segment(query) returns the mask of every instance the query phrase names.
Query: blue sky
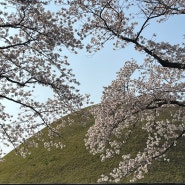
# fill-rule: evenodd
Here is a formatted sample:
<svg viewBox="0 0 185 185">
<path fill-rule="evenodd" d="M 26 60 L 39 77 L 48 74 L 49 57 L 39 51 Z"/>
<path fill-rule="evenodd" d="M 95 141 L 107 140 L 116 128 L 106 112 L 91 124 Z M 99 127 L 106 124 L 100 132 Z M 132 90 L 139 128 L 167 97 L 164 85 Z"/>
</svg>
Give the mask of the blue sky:
<svg viewBox="0 0 185 185">
<path fill-rule="evenodd" d="M 96 53 L 93 55 L 87 54 L 89 53 L 80 52 L 76 55 L 70 55 L 69 57 L 69 61 L 77 79 L 81 83 L 80 88 L 80 89 L 82 93 L 86 93 L 91 95 L 91 99 L 94 103 L 98 103 L 100 102 L 103 89 L 104 86 L 108 86 L 111 82 L 113 80 L 116 78 L 116 71 L 117 73 L 122 66 L 123 66 L 125 61 L 128 60 L 134 56 L 135 52 L 130 47 L 123 50 L 119 50 L 113 51 L 111 45 L 112 44 L 107 44 L 107 46 L 100 51 Z"/>
</svg>

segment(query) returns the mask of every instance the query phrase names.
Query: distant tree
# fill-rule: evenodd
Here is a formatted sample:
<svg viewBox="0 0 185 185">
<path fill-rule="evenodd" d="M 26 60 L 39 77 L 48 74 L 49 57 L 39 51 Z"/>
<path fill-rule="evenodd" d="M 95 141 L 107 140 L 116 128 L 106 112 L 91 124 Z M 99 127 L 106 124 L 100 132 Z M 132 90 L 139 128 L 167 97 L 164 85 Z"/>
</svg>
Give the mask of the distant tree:
<svg viewBox="0 0 185 185">
<path fill-rule="evenodd" d="M 117 167 L 108 175 L 102 175 L 98 182 L 110 181 L 119 182 L 122 178 L 130 176 L 132 182 L 144 177 L 144 174 L 148 172 L 148 166 L 152 164 L 155 159 L 160 159 L 169 160 L 164 156 L 168 150 L 177 144 L 178 140 L 184 136 L 185 132 L 185 127 L 184 123 L 185 119 L 185 99 L 184 95 L 185 91 L 185 83 L 184 79 L 185 71 L 185 49 L 183 41 L 177 44 L 173 44 L 167 41 L 159 41 L 156 33 L 152 29 L 153 35 L 148 39 L 145 30 L 151 28 L 148 26 L 156 21 L 161 24 L 168 20 L 171 16 L 183 16 L 185 13 L 185 1 L 181 0 L 82 0 L 68 0 L 63 9 L 63 16 L 79 24 L 77 32 L 83 39 L 88 38 L 86 46 L 87 51 L 91 53 L 99 50 L 104 47 L 108 41 L 114 41 L 113 48 L 122 49 L 131 44 L 135 50 L 142 54 L 145 58 L 142 64 L 133 60 L 126 62 L 124 66 L 119 72 L 116 80 L 104 90 L 101 103 L 91 111 L 95 117 L 95 124 L 88 130 L 86 140 L 86 145 L 93 154 L 100 153 L 102 161 L 117 155 L 122 155 L 122 159 Z M 122 150 L 123 146 L 133 135 L 134 128 L 138 123 L 143 123 L 142 130 L 147 136 L 145 147 L 136 152 L 136 156 L 132 156 L 128 153 L 125 154 Z M 64 1 L 57 0 L 59 4 L 64 5 Z M 175 33 L 178 34 L 178 29 Z"/>
<path fill-rule="evenodd" d="M 86 98 L 86 97 L 79 94 L 79 90 L 76 89 L 79 84 L 68 66 L 67 56 L 63 54 L 63 47 L 73 52 L 82 47 L 80 40 L 75 37 L 71 26 L 72 22 L 64 22 L 57 8 L 59 7 L 50 0 L 2 0 L 0 3 L 0 84 L 1 88 L 0 93 L 0 108 L 1 112 L 0 119 L 0 138 L 1 142 L 7 145 L 11 144 L 16 148 L 20 143 L 24 143 L 27 138 L 31 136 L 41 128 L 48 127 L 50 135 L 52 135 L 50 131 L 59 134 L 56 129 L 53 128 L 49 125 L 56 119 L 71 112 L 79 110 Z M 10 113 L 5 110 L 5 101 L 14 103 L 20 105 L 20 112 L 15 121 Z M 50 92 L 51 96 L 48 95 L 48 100 L 44 101 L 35 98 L 34 89 L 39 89 L 40 87 L 44 96 L 48 92 Z M 20 154 L 25 155 L 26 151 L 22 150 Z M 64 146 L 60 143 L 59 143 L 59 148 Z M 45 146 L 49 146 L 49 144 L 44 142 Z M 32 145 L 37 145 L 37 143 L 32 143 Z"/>
</svg>

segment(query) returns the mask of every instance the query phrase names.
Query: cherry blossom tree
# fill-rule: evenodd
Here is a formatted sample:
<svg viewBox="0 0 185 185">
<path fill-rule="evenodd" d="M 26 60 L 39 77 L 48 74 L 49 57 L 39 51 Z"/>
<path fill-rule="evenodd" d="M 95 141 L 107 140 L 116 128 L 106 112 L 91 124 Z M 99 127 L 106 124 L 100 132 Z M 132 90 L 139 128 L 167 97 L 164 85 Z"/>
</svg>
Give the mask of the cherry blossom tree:
<svg viewBox="0 0 185 185">
<path fill-rule="evenodd" d="M 110 175 L 102 175 L 98 182 L 110 181 L 111 182 L 118 182 L 125 177 L 130 176 L 131 182 L 144 178 L 144 174 L 148 172 L 148 167 L 157 159 L 168 161 L 171 160 L 165 156 L 168 150 L 176 145 L 179 139 L 183 137 L 185 133 L 184 116 L 185 99 L 184 98 L 185 87 L 184 74 L 184 70 L 180 71 L 177 69 L 164 68 L 158 65 L 153 65 L 152 63 L 146 62 L 141 66 L 137 65 L 135 61 L 129 61 L 124 64 L 126 65 L 119 71 L 117 78 L 110 86 L 106 87 L 103 93 L 101 104 L 92 110 L 92 113 L 95 117 L 95 124 L 87 131 L 85 142 L 87 148 L 94 154 L 99 153 L 102 161 L 113 157 L 117 155 L 122 155 L 122 159 L 120 162 L 118 167 L 113 169 Z M 125 144 L 129 143 L 129 139 L 135 136 L 134 130 L 138 127 L 139 124 L 143 131 L 142 134 L 146 136 L 145 147 L 139 149 L 135 155 L 128 153 L 125 154 L 123 150 Z M 137 71 L 140 77 L 135 79 L 132 75 Z"/>
<path fill-rule="evenodd" d="M 92 53 L 96 52 L 105 46 L 109 41 L 113 41 L 113 49 L 123 49 L 130 45 L 139 53 L 144 56 L 143 63 L 137 62 L 133 59 L 126 62 L 123 68 L 118 72 L 117 79 L 112 82 L 111 85 L 105 88 L 103 94 L 101 103 L 91 110 L 95 118 L 95 124 L 88 130 L 85 141 L 86 147 L 94 154 L 99 153 L 102 161 L 118 155 L 122 155 L 122 159 L 117 167 L 112 170 L 109 175 L 102 175 L 97 182 L 118 182 L 125 177 L 129 177 L 132 182 L 144 178 L 144 174 L 148 172 L 148 167 L 152 164 L 154 160 L 160 159 L 169 160 L 166 156 L 167 151 L 175 146 L 179 140 L 183 138 L 185 134 L 184 115 L 185 99 L 184 95 L 185 89 L 184 73 L 185 65 L 185 49 L 182 36 L 182 42 L 175 44 L 169 41 L 159 40 L 158 35 L 154 30 L 150 30 L 153 36 L 147 36 L 145 31 L 151 27 L 149 25 L 154 23 L 163 24 L 173 16 L 184 16 L 185 12 L 185 2 L 182 0 L 86 0 L 69 0 L 65 2 L 58 0 L 59 5 L 67 5 L 63 7 L 63 15 L 69 15 L 70 19 L 80 25 L 76 31 L 86 42 L 86 46 L 87 52 Z M 134 129 L 138 124 L 142 124 L 141 128 L 146 136 L 145 146 L 138 151 L 133 156 L 129 153 L 124 153 L 122 149 L 132 136 L 134 138 Z M 177 29 L 176 34 L 179 34 Z"/>
<path fill-rule="evenodd" d="M 78 49 L 86 48 L 87 52 L 93 53 L 103 48 L 109 41 L 113 41 L 113 49 L 123 49 L 130 45 L 145 58 L 142 64 L 133 59 L 126 62 L 111 85 L 104 89 L 101 103 L 91 110 L 95 118 L 95 124 L 88 130 L 84 143 L 91 153 L 100 155 L 102 161 L 115 156 L 121 156 L 120 164 L 109 173 L 99 177 L 98 182 L 118 182 L 125 177 L 130 177 L 131 182 L 142 179 L 153 161 L 159 159 L 170 160 L 165 156 L 169 149 L 174 147 L 179 140 L 183 138 L 185 133 L 184 116 L 184 110 L 185 102 L 184 98 L 185 86 L 184 76 L 185 62 L 185 49 L 182 36 L 182 42 L 175 44 L 165 41 L 159 41 L 154 29 L 152 37 L 145 36 L 145 30 L 150 28 L 149 25 L 155 22 L 162 24 L 173 16 L 183 16 L 185 12 L 185 2 L 181 0 L 60 0 L 53 1 L 49 0 L 44 1 L 38 0 L 5 0 L 0 2 L 1 9 L 0 16 L 0 32 L 1 70 L 0 74 L 1 80 L 1 124 L 1 141 L 7 140 L 15 146 L 25 142 L 26 137 L 31 135 L 42 126 L 48 126 L 51 138 L 58 133 L 56 128 L 49 126 L 56 118 L 77 110 L 81 107 L 85 97 L 80 95 L 76 87 L 78 83 L 68 66 L 67 56 L 63 55 L 63 47 L 76 53 Z M 135 127 L 140 124 L 146 139 L 144 146 L 133 155 L 124 152 L 123 147 L 134 135 Z M 21 111 L 16 120 L 12 121 L 12 114 L 5 112 L 3 100 L 9 101 L 20 105 Z M 38 87 L 51 88 L 53 95 L 44 102 L 35 99 L 34 92 Z M 51 146 L 64 147 L 62 143 L 43 142 L 46 148 L 50 149 Z M 54 7 L 52 11 L 48 8 L 51 3 Z M 33 141 L 32 145 L 37 146 L 37 142 Z M 20 152 L 24 156 L 24 148 Z M 163 118 L 160 113 L 164 113 Z"/>
<path fill-rule="evenodd" d="M 82 44 L 77 36 L 75 36 L 72 29 L 70 20 L 64 22 L 58 10 L 58 6 L 51 1 L 33 0 L 5 0 L 0 2 L 0 76 L 0 84 L 1 88 L 0 97 L 0 108 L 1 112 L 0 121 L 0 141 L 6 145 L 13 145 L 15 148 L 22 143 L 25 143 L 27 138 L 31 136 L 43 127 L 48 127 L 49 131 L 49 135 L 53 136 L 51 132 L 57 135 L 61 134 L 56 130 L 49 125 L 57 119 L 65 115 L 78 110 L 88 100 L 86 96 L 81 96 L 77 87 L 80 83 L 76 80 L 67 60 L 67 56 L 64 55 L 63 49 L 67 49 L 74 53 L 78 49 L 82 48 Z M 20 111 L 15 120 L 12 114 L 6 111 L 5 102 L 11 102 L 13 107 L 15 104 L 19 105 Z M 49 92 L 51 96 L 48 97 L 47 100 L 41 100 L 36 98 L 35 91 L 41 87 L 43 96 Z M 25 157 L 26 150 L 21 148 L 20 153 Z M 63 143 L 55 144 L 62 148 Z M 46 148 L 52 144 L 44 143 Z M 37 141 L 31 144 L 37 146 Z"/>
</svg>

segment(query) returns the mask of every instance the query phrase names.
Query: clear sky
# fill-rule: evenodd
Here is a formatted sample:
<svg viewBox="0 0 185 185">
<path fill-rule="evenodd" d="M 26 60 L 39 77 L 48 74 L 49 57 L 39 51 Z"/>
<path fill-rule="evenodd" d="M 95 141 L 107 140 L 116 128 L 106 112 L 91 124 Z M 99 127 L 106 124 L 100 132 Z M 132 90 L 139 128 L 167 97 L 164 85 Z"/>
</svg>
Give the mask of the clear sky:
<svg viewBox="0 0 185 185">
<path fill-rule="evenodd" d="M 103 49 L 99 51 L 93 55 L 91 55 L 81 50 L 77 55 L 73 54 L 69 54 L 69 61 L 77 79 L 79 80 L 81 84 L 80 88 L 82 93 L 86 93 L 91 94 L 91 99 L 96 103 L 100 103 L 103 87 L 110 85 L 111 81 L 116 78 L 116 74 L 119 70 L 124 65 L 125 61 L 129 60 L 132 58 L 136 59 L 140 63 L 142 63 L 143 58 L 141 54 L 135 51 L 133 45 L 130 45 L 123 49 L 117 50 L 113 50 L 112 43 L 108 42 Z M 173 44 L 178 43 L 182 43 L 182 35 L 185 34 L 185 28 L 183 23 L 185 23 L 185 16 L 180 17 L 175 16 L 171 18 L 166 22 L 161 24 L 156 23 L 152 24 L 147 27 L 145 32 L 148 38 L 152 37 L 153 33 L 157 32 L 158 34 L 157 40 L 168 41 Z"/>
<path fill-rule="evenodd" d="M 91 99 L 95 104 L 100 102 L 103 89 L 104 86 L 108 86 L 111 82 L 113 80 L 116 78 L 116 74 L 126 61 L 132 58 L 137 59 L 138 63 L 142 62 L 142 56 L 133 49 L 133 45 L 130 45 L 124 49 L 113 51 L 111 43 L 107 43 L 105 47 L 101 50 L 93 55 L 88 54 L 84 51 L 79 51 L 78 55 L 72 54 L 68 54 L 70 66 L 73 70 L 74 75 L 75 74 L 77 79 L 81 84 L 79 87 L 82 93 L 91 95 Z M 182 34 L 185 34 L 185 29 L 184 25 L 185 21 L 185 16 L 181 16 L 181 18 L 174 17 L 170 19 L 164 24 L 156 24 L 149 26 L 146 30 L 146 34 L 149 38 L 153 33 L 157 32 L 160 36 L 156 39 L 167 41 L 178 42 L 182 42 Z M 16 112 L 17 106 L 7 105 L 7 109 L 12 112 Z M 12 149 L 4 148 L 4 152 L 8 152 Z M 42 96 L 42 92 L 40 90 L 40 96 Z"/>
<path fill-rule="evenodd" d="M 121 67 L 123 67 L 125 61 L 128 60 L 134 56 L 135 52 L 135 51 L 131 50 L 131 47 L 127 48 L 123 50 L 119 50 L 113 51 L 111 45 L 112 44 L 107 44 L 107 46 L 98 52 L 93 55 L 91 55 L 87 53 L 81 52 L 76 55 L 70 55 L 69 57 L 69 61 L 77 79 L 81 83 L 80 88 L 80 89 L 82 93 L 86 93 L 91 95 L 91 99 L 94 103 L 98 103 L 100 102 L 103 89 L 104 86 L 108 86 L 111 82 L 113 80 L 116 78 L 116 72 L 118 72 Z"/>
</svg>

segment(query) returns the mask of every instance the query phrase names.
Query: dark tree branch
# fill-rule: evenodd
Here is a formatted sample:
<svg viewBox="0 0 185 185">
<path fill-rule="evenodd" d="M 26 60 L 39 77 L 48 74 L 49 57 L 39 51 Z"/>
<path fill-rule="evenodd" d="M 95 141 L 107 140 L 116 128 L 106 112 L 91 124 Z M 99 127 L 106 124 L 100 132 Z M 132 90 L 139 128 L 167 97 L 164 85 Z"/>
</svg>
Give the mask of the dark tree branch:
<svg viewBox="0 0 185 185">
<path fill-rule="evenodd" d="M 158 155 L 157 155 L 151 158 L 154 159 L 158 158 L 163 155 L 173 147 L 174 147 L 174 144 L 181 138 L 182 138 L 185 133 L 185 130 L 183 130 L 178 136 L 178 138 L 177 136 L 171 144 L 169 144 L 169 145 L 165 150 Z"/>
<path fill-rule="evenodd" d="M 137 38 L 131 38 L 123 36 L 116 32 L 113 28 L 108 25 L 106 20 L 102 17 L 102 13 L 104 10 L 103 8 L 100 12 L 100 14 L 98 14 L 92 10 L 87 7 L 89 11 L 101 20 L 104 22 L 102 23 L 106 26 L 96 26 L 110 32 L 113 35 L 128 43 L 132 43 L 143 50 L 146 53 L 151 56 L 159 62 L 163 67 L 174 68 L 181 69 L 185 69 L 185 64 L 178 62 L 170 62 L 169 60 L 165 60 L 163 59 L 159 56 L 153 52 L 154 51 L 147 48 L 147 47 L 143 45 L 138 42 L 138 38 L 145 27 L 149 20 L 159 17 L 163 15 L 163 13 L 162 13 L 158 15 L 153 15 L 152 17 L 153 12 L 151 12 L 151 13 L 146 20 L 142 26 L 136 37 Z M 154 12 L 154 9 L 153 10 Z"/>
<path fill-rule="evenodd" d="M 7 45 L 9 46 L 4 46 L 0 47 L 0 50 L 9 49 L 10 48 L 14 48 L 18 46 L 24 46 L 28 44 L 33 41 L 36 41 L 36 39 L 32 40 L 28 40 L 24 42 L 15 44 Z"/>
<path fill-rule="evenodd" d="M 34 83 L 37 81 L 32 81 L 31 82 L 32 78 L 29 79 L 24 82 L 22 82 L 16 81 L 8 77 L 9 76 L 0 75 L 0 79 L 3 78 L 4 78 L 8 81 L 12 83 L 14 83 L 20 86 L 21 87 L 27 86 L 26 85 L 26 84 L 30 83 Z"/>
<path fill-rule="evenodd" d="M 164 105 L 169 105 L 167 104 L 173 105 L 177 105 L 181 107 L 185 107 L 185 102 L 181 102 L 176 100 L 170 100 L 160 99 L 156 99 L 154 100 L 147 105 L 146 108 L 147 109 L 154 109 L 160 107 Z M 155 105 L 152 105 L 153 104 Z"/>
<path fill-rule="evenodd" d="M 8 97 L 4 95 L 0 95 L 0 98 L 2 98 L 10 101 L 20 105 L 24 107 L 28 108 L 34 112 L 34 113 L 40 117 L 43 122 L 44 126 L 45 124 L 46 126 L 47 127 L 54 133 L 59 136 L 61 136 L 61 135 L 60 133 L 55 131 L 56 130 L 52 130 L 54 129 L 47 123 L 46 122 L 42 115 L 42 111 L 35 110 L 37 109 L 32 106 L 28 104 L 22 102 L 18 100 L 16 100 L 12 98 Z M 42 125 L 41 123 L 40 125 Z"/>
</svg>

